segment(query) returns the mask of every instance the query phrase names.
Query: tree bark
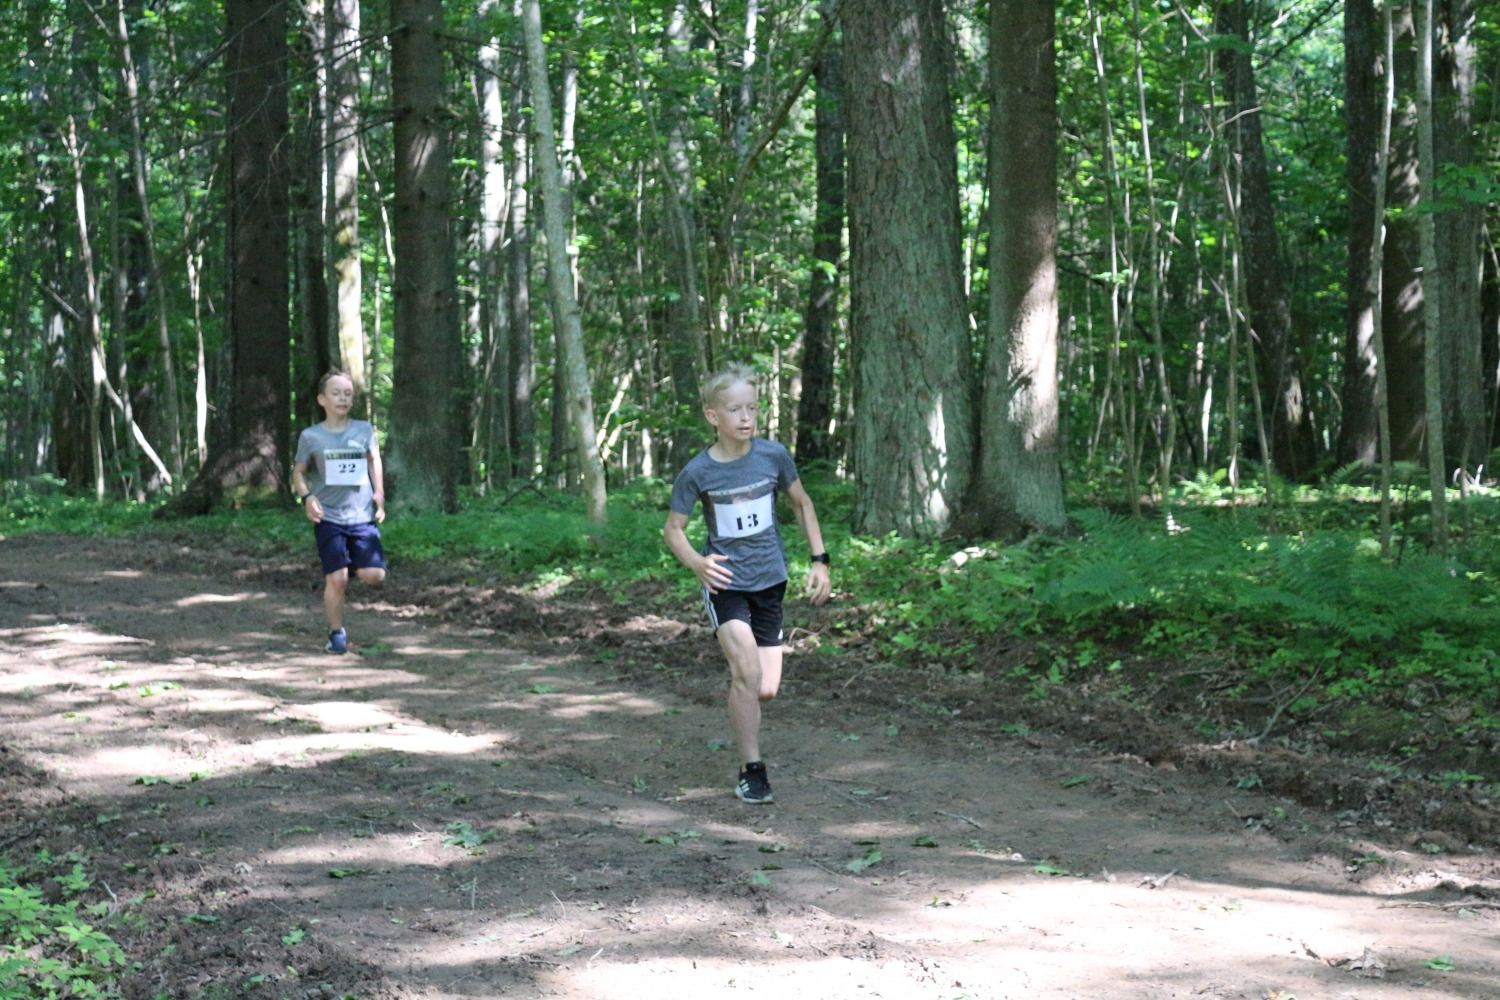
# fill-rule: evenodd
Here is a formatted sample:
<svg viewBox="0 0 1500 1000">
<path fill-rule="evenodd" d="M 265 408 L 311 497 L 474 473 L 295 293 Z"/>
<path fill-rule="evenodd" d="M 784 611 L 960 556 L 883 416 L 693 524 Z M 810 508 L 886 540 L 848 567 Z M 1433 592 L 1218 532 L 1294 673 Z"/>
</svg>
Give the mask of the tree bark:
<svg viewBox="0 0 1500 1000">
<path fill-rule="evenodd" d="M 186 491 L 155 513 L 162 518 L 206 513 L 229 492 L 273 494 L 286 489 L 290 401 L 288 288 L 289 284 L 287 46 L 286 6 L 276 0 L 226 0 L 227 157 L 229 165 L 227 335 L 230 346 L 230 418 L 225 439 L 210 444 L 210 458 Z"/>
<path fill-rule="evenodd" d="M 327 163 L 328 190 L 326 200 L 330 246 L 328 279 L 331 327 L 335 331 L 340 367 L 350 378 L 357 394 L 365 394 L 366 347 L 362 316 L 362 271 L 358 192 L 359 166 L 360 30 L 360 0 L 327 0 Z"/>
<path fill-rule="evenodd" d="M 830 430 L 833 414 L 834 368 L 843 230 L 845 221 L 845 178 L 843 48 L 840 40 L 831 38 L 819 59 L 816 70 L 815 129 L 816 209 L 813 236 L 814 265 L 811 271 L 801 361 L 801 392 L 797 417 L 796 454 L 801 464 L 834 459 Z M 831 0 L 822 0 L 821 13 L 825 19 L 835 16 Z"/>
<path fill-rule="evenodd" d="M 1425 212 L 1419 216 L 1425 329 L 1424 384 L 1426 403 L 1428 470 L 1431 495 L 1432 546 L 1438 553 L 1446 553 L 1448 542 L 1444 414 L 1441 374 L 1444 332 L 1442 309 L 1444 279 L 1437 256 L 1435 213 Z M 1417 122 L 1420 198 L 1429 207 L 1437 200 L 1435 181 L 1433 82 L 1434 78 L 1434 0 L 1417 0 L 1417 40 L 1418 70 Z"/>
<path fill-rule="evenodd" d="M 167 450 L 173 472 L 179 480 L 183 474 L 180 406 L 164 276 L 159 265 L 154 230 L 154 219 L 148 191 L 148 166 L 140 117 L 140 95 L 138 74 L 130 43 L 123 0 L 116 0 L 118 42 L 121 56 L 121 74 L 132 132 L 132 163 L 136 194 L 141 206 L 143 233 L 157 319 L 162 375 L 162 388 L 167 416 Z"/>
<path fill-rule="evenodd" d="M 963 292 L 956 159 L 942 3 L 937 0 L 854 0 L 843 7 L 844 37 L 848 50 L 860 55 L 848 63 L 848 134 L 854 408 L 855 531 L 867 534 L 937 535 L 947 529 L 967 491 L 974 460 L 974 407 L 966 306 Z"/>
<path fill-rule="evenodd" d="M 1414 108 L 1410 101 L 1416 82 L 1415 31 L 1410 7 L 1394 10 L 1393 82 L 1400 101 L 1399 116 L 1394 120 L 1386 170 L 1388 217 L 1383 250 L 1381 311 L 1384 349 L 1387 359 L 1388 400 L 1393 460 L 1420 463 L 1424 455 L 1425 425 L 1423 291 L 1420 267 L 1420 242 L 1414 209 L 1419 201 L 1418 170 Z"/>
<path fill-rule="evenodd" d="M 1369 275 L 1377 224 L 1374 201 L 1380 152 L 1377 148 L 1380 132 L 1381 81 L 1391 70 L 1384 63 L 1378 12 L 1374 0 L 1347 0 L 1344 16 L 1345 80 L 1344 115 L 1346 150 L 1345 178 L 1348 213 L 1346 322 L 1343 354 L 1342 417 L 1338 450 L 1338 464 L 1360 463 L 1368 466 L 1376 462 L 1379 439 L 1375 403 L 1377 372 L 1375 318 L 1378 300 L 1374 297 Z"/>
<path fill-rule="evenodd" d="M 326 115 L 328 70 L 327 22 L 325 0 L 307 0 L 304 6 L 304 40 L 298 55 L 304 59 L 307 83 L 299 133 L 298 182 L 292 186 L 293 211 L 297 221 L 294 237 L 297 261 L 296 286 L 297 315 L 293 367 L 294 413 L 299 424 L 304 426 L 324 419 L 316 399 L 318 382 L 337 356 L 330 344 L 330 314 L 326 244 L 326 198 L 329 186 L 328 128 Z"/>
<path fill-rule="evenodd" d="M 1247 0 L 1227 0 L 1219 9 L 1217 31 L 1243 40 L 1244 49 L 1226 48 L 1220 53 L 1224 74 L 1225 95 L 1234 121 L 1230 128 L 1239 164 L 1241 199 L 1239 211 L 1247 303 L 1270 414 L 1271 456 L 1281 474 L 1292 479 L 1306 478 L 1315 470 L 1317 443 L 1307 409 L 1310 400 L 1303 384 L 1300 361 L 1294 346 L 1290 307 L 1282 274 L 1274 204 L 1263 140 L 1247 16 Z"/>
<path fill-rule="evenodd" d="M 449 222 L 454 210 L 449 173 L 451 113 L 446 105 L 445 60 L 441 39 L 444 28 L 441 0 L 393 0 L 391 7 L 391 75 L 394 116 L 395 185 L 393 230 L 395 249 L 393 374 L 389 464 L 398 506 L 409 511 L 456 510 L 461 442 L 461 338 L 453 243 Z"/>
<path fill-rule="evenodd" d="M 665 143 L 658 142 L 658 156 L 663 177 L 666 204 L 667 272 L 677 296 L 666 304 L 669 360 L 677 412 L 671 436 L 670 463 L 674 472 L 683 468 L 699 446 L 699 435 L 687 429 L 698 427 L 700 404 L 699 394 L 700 376 L 707 377 L 709 364 L 698 273 L 698 238 L 693 196 L 694 184 L 684 123 L 686 95 L 671 95 L 666 112 L 667 123 Z M 674 11 L 668 33 L 669 59 L 677 59 L 688 44 L 686 10 L 681 6 Z"/>
<path fill-rule="evenodd" d="M 536 160 L 542 184 L 549 278 L 556 304 L 555 313 L 561 321 L 557 336 L 561 357 L 557 368 L 565 378 L 567 410 L 590 517 L 599 523 L 607 519 L 605 474 L 599 456 L 592 398 L 571 261 L 568 257 L 564 191 L 555 136 L 538 0 L 523 0 L 523 20 L 533 108 L 533 127 L 536 138 Z"/>
<path fill-rule="evenodd" d="M 1442 383 L 1447 465 L 1471 472 L 1475 463 L 1486 458 L 1485 438 L 1489 421 L 1483 385 L 1480 332 L 1480 236 L 1484 205 L 1440 190 L 1435 192 L 1445 208 L 1433 218 L 1436 257 L 1440 274 L 1442 328 Z M 1473 124 L 1474 89 L 1476 80 L 1475 7 L 1473 0 L 1440 0 L 1434 12 L 1433 153 L 1437 172 L 1471 168 L 1475 159 Z"/>
<path fill-rule="evenodd" d="M 536 417 L 533 401 L 536 385 L 535 353 L 530 301 L 531 265 L 533 243 L 529 211 L 530 144 L 521 109 L 526 101 L 524 64 L 518 60 L 515 66 L 513 135 L 511 164 L 510 231 L 507 266 L 511 361 L 511 451 L 514 475 L 530 479 L 536 468 Z M 518 0 L 514 8 L 518 17 L 520 8 Z"/>
<path fill-rule="evenodd" d="M 1030 0 L 992 0 L 989 57 L 993 98 L 988 148 L 1004 153 L 990 157 L 990 319 L 983 366 L 978 473 L 971 485 L 964 518 L 988 534 L 1014 537 L 1032 526 L 1056 531 L 1066 524 L 1059 460 L 1057 360 L 1058 310 L 1055 250 L 1057 239 L 1057 87 L 1054 4 Z"/>
<path fill-rule="evenodd" d="M 481 324 L 484 347 L 481 399 L 476 428 L 476 443 L 484 448 L 487 482 L 505 482 L 511 474 L 510 431 L 511 352 L 508 299 L 503 243 L 510 195 L 501 140 L 505 126 L 500 76 L 501 40 L 495 37 L 480 49 L 474 76 L 475 94 L 481 121 L 480 168 L 482 186 L 480 232 L 481 277 L 480 300 Z M 498 0 L 489 0 L 480 8 L 482 17 L 493 11 Z"/>
</svg>

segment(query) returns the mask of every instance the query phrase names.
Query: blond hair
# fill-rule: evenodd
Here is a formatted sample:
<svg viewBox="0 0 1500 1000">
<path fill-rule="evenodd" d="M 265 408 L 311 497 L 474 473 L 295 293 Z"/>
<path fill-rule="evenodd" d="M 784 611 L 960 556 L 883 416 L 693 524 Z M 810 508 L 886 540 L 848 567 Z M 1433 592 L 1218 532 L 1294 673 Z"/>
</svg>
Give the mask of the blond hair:
<svg viewBox="0 0 1500 1000">
<path fill-rule="evenodd" d="M 713 407 L 723 393 L 736 384 L 743 383 L 755 388 L 756 372 L 751 366 L 738 362 L 731 362 L 712 375 L 702 385 L 700 394 L 703 407 Z"/>
</svg>

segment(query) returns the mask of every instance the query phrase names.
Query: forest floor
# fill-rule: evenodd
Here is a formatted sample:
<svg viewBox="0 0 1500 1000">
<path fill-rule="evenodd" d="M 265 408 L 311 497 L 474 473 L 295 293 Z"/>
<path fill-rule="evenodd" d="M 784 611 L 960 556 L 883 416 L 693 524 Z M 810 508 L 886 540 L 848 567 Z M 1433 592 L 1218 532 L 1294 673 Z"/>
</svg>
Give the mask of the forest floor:
<svg viewBox="0 0 1500 1000">
<path fill-rule="evenodd" d="M 40 882 L 74 851 L 96 883 L 83 898 L 119 903 L 106 928 L 142 967 L 123 982 L 126 996 L 293 998 L 588 997 L 968 998 L 1451 998 L 1500 996 L 1500 862 L 1491 850 L 1408 839 L 1408 822 L 1376 827 L 1190 767 L 1114 752 L 1103 742 L 1005 724 L 1007 705 L 963 706 L 919 673 L 884 670 L 874 659 L 789 656 L 782 696 L 767 708 L 765 739 L 777 804 L 745 807 L 730 793 L 736 762 L 724 719 L 722 659 L 692 610 L 648 615 L 608 599 L 536 612 L 538 596 L 401 579 L 382 590 L 352 588 L 351 656 L 323 654 L 317 573 L 310 562 L 259 562 L 242 554 L 197 552 L 175 540 L 110 540 L 35 535 L 0 541 L 0 847 Z"/>
</svg>

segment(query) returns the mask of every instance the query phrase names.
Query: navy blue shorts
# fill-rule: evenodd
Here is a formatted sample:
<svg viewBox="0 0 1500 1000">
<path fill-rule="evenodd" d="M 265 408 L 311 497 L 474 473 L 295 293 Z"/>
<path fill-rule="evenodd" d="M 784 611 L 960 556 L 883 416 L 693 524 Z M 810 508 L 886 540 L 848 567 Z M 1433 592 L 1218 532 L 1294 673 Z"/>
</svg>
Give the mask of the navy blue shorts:
<svg viewBox="0 0 1500 1000">
<path fill-rule="evenodd" d="M 715 593 L 703 589 L 705 610 L 715 631 L 725 621 L 738 620 L 748 623 L 758 647 L 774 647 L 782 645 L 782 605 L 787 583 L 784 581 L 769 588 L 757 591 L 726 590 Z"/>
<path fill-rule="evenodd" d="M 355 569 L 374 568 L 386 568 L 379 528 L 373 523 L 342 525 L 325 520 L 314 524 L 315 536 L 323 571 L 326 576 L 348 567 Z"/>
</svg>

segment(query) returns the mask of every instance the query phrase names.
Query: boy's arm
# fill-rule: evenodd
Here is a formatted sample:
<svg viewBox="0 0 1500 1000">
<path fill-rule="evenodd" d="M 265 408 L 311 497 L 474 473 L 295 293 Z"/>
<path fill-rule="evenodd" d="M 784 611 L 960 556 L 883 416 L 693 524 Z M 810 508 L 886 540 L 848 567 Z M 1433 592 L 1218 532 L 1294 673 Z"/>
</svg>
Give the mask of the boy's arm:
<svg viewBox="0 0 1500 1000">
<path fill-rule="evenodd" d="M 813 502 L 798 478 L 786 491 L 795 516 L 807 539 L 810 555 L 826 554 L 826 550 Z M 806 587 L 808 595 L 813 604 L 821 604 L 827 600 L 831 592 L 831 572 L 828 564 L 814 561 L 810 567 Z"/>
<path fill-rule="evenodd" d="M 732 582 L 732 573 L 721 563 L 728 557 L 721 554 L 700 555 L 694 548 L 684 532 L 690 516 L 673 511 L 669 515 L 663 530 L 663 536 L 669 548 L 678 559 L 693 572 L 703 586 L 714 593 L 727 589 Z"/>
<path fill-rule="evenodd" d="M 299 498 L 307 498 L 301 503 L 308 519 L 315 523 L 320 523 L 324 514 L 321 504 L 306 482 L 307 462 L 295 462 L 292 472 L 292 485 L 295 496 Z"/>
<path fill-rule="evenodd" d="M 382 523 L 385 518 L 385 496 L 383 490 L 383 463 L 379 451 L 378 442 L 372 437 L 367 455 L 369 463 L 369 473 L 376 510 L 375 519 L 377 523 Z"/>
</svg>

